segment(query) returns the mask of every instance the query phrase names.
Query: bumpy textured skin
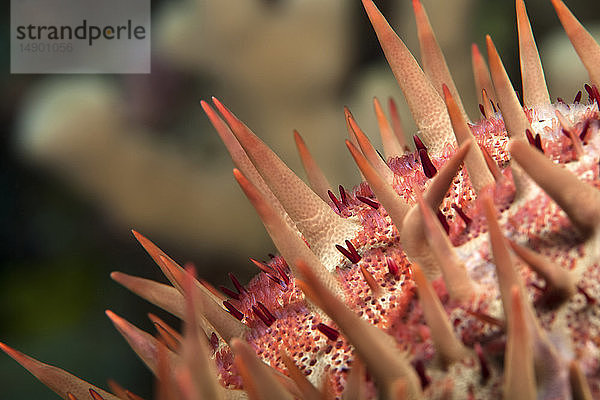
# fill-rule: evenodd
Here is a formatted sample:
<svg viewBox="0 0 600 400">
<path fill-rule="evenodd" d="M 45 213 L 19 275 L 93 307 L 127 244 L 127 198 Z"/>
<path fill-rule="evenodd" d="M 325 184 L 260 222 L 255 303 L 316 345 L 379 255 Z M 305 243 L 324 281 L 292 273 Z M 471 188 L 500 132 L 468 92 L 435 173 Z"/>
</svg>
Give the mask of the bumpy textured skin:
<svg viewBox="0 0 600 400">
<path fill-rule="evenodd" d="M 481 168 L 484 155 L 491 170 L 481 182 L 493 181 L 484 187 L 473 187 L 466 167 L 460 167 L 438 208 L 431 210 L 449 235 L 440 254 L 452 254 L 453 268 L 464 268 L 464 284 L 447 287 L 452 280 L 442 274 L 444 259 L 425 276 L 402 247 L 413 226 L 423 238 L 418 251 L 440 244 L 439 236 L 429 235 L 432 220 L 415 214 L 427 201 L 416 204 L 457 149 L 456 142 L 445 133 L 437 142 L 434 134 L 427 137 L 430 147 L 387 159 L 386 163 L 394 174 L 391 184 L 398 196 L 386 194 L 386 202 L 398 200 L 394 223 L 366 181 L 348 191 L 341 188 L 339 200 L 331 191 L 329 209 L 315 215 L 329 215 L 325 230 L 343 232 L 336 244 L 313 223 L 302 238 L 317 257 L 289 261 L 273 254 L 267 262 L 254 261 L 262 271 L 243 288 L 234 278 L 235 291 L 226 288 L 227 299 L 186 278 L 184 271 L 145 238 L 135 235 L 179 290 L 178 294 L 162 285 L 131 281 L 121 273 L 113 278 L 158 305 L 157 293 L 169 294 L 165 309 L 178 315 L 188 312 L 186 320 L 196 327 L 196 313 L 206 319 L 199 322 L 208 337 L 199 348 L 209 364 L 196 365 L 188 350 L 199 344 L 196 330 L 182 339 L 175 333 L 162 340 L 170 350 L 161 350 L 160 343 L 109 312 L 109 316 L 139 355 L 174 393 L 192 394 L 195 386 L 209 388 L 220 398 L 245 398 L 245 391 L 256 400 L 277 392 L 280 398 L 317 398 L 321 387 L 324 398 L 354 398 L 495 399 L 499 398 L 578 399 L 600 398 L 600 246 L 599 227 L 600 95 L 595 87 L 586 87 L 589 97 L 568 105 L 562 102 L 512 108 L 513 123 L 506 126 L 532 127 L 528 134 L 530 149 L 513 140 L 526 132 L 509 136 L 501 113 L 487 113 L 487 117 L 468 125 L 474 140 L 469 151 L 481 154 L 469 167 Z M 252 161 L 233 173 L 257 208 L 267 209 L 260 199 L 277 197 L 301 232 L 304 213 L 312 215 L 326 204 L 296 180 L 275 155 L 244 130 L 245 140 L 235 128 L 246 129 L 215 99 L 215 103 Z M 511 160 L 511 152 L 535 159 L 528 150 L 540 151 L 555 167 L 570 171 L 570 178 L 586 184 L 542 189 L 533 179 L 541 173 L 522 159 L 522 166 Z M 86 384 L 61 372 L 59 379 L 39 377 L 65 398 L 74 398 L 65 392 L 73 385 L 80 396 L 85 396 Z M 491 69 L 502 109 L 503 98 L 515 105 L 512 90 L 497 59 Z M 362 322 L 343 315 L 336 305 L 323 304 L 323 292 L 335 287 L 334 295 Z M 319 259 L 328 267 L 323 270 L 336 285 L 315 284 L 321 277 L 304 264 Z M 35 374 L 42 365 L 1 344 L 1 348 Z M 202 105 L 217 128 L 229 135 L 225 143 L 235 143 L 230 131 L 206 103 Z M 213 359 L 222 388 L 207 374 L 190 378 L 190 371 L 205 371 Z M 224 310 L 207 313 L 211 301 L 220 302 L 240 321 L 238 326 Z M 384 366 L 372 367 L 378 357 L 393 361 L 396 371 L 386 375 Z M 386 29 L 371 2 L 364 3 L 375 25 Z M 267 184 L 256 187 L 243 174 L 255 174 L 255 166 Z M 428 101 L 443 102 L 426 81 Z M 283 240 L 272 224 L 265 223 L 279 242 Z M 534 82 L 534 99 L 545 89 Z M 382 339 L 378 346 L 364 346 L 372 338 Z M 408 74 L 425 76 L 415 64 Z M 453 131 L 445 114 L 443 132 Z M 348 120 L 354 132 L 360 136 L 355 120 Z M 413 58 L 402 49 L 402 63 Z M 533 266 L 542 255 L 546 267 Z M 290 235 L 297 243 L 298 232 L 290 228 Z M 356 159 L 363 157 L 347 142 Z M 202 297 L 197 306 L 190 292 Z M 590 215 L 589 221 L 568 216 Z M 229 325 L 218 324 L 224 313 Z M 459 141 L 470 141 L 464 131 Z M 372 354 L 383 348 L 390 354 Z M 238 145 L 235 153 L 245 157 Z M 565 117 L 560 123 L 556 110 Z M 448 105 L 449 90 L 444 88 Z"/>
<path fill-rule="evenodd" d="M 406 350 L 413 362 L 423 362 L 430 381 L 425 389 L 426 398 L 445 398 L 449 391 L 457 398 L 467 398 L 468 393 L 479 399 L 501 398 L 505 333 L 502 328 L 472 315 L 468 311 L 488 315 L 502 321 L 504 317 L 483 212 L 470 185 L 465 169 L 461 169 L 440 208 L 448 223 L 450 239 L 467 268 L 469 276 L 477 283 L 475 297 L 463 305 L 450 301 L 441 278 L 434 280 L 433 285 L 443 303 L 457 335 L 468 348 L 480 343 L 491 375 L 484 381 L 479 363 L 468 357 L 445 370 L 435 362 L 435 353 L 411 277 L 411 264 L 401 248 L 399 233 L 382 206 L 376 209 L 356 199 L 356 195 L 375 199 L 367 183 L 363 183 L 352 190 L 348 203 L 341 211 L 340 215 L 358 217 L 363 228 L 352 242 L 362 258 L 356 265 L 347 260 L 340 264 L 337 273 L 346 294 L 346 304 L 359 315 L 395 338 L 398 346 Z M 498 183 L 493 190 L 500 225 L 506 237 L 547 257 L 557 266 L 573 272 L 579 292 L 558 309 L 548 308 L 542 301 L 545 283 L 522 262 L 517 262 L 518 272 L 525 284 L 528 297 L 536 306 L 536 316 L 559 350 L 565 366 L 573 358 L 578 360 L 595 396 L 600 396 L 600 343 L 597 339 L 600 311 L 594 299 L 600 299 L 597 236 L 582 237 L 569 221 L 564 212 L 533 182 L 528 182 L 526 193 L 516 201 L 509 163 L 508 139 L 501 116 L 497 114 L 474 123 L 472 129 L 478 144 L 485 148 L 503 170 L 506 180 Z M 285 370 L 278 353 L 283 348 L 316 385 L 329 372 L 338 394 L 343 391 L 353 359 L 353 348 L 342 336 L 331 341 L 316 328 L 319 322 L 334 325 L 307 307 L 303 294 L 292 282 L 285 289 L 263 274 L 259 274 L 246 286 L 250 294 L 237 303 L 252 331 L 246 339 L 255 345 L 258 354 L 275 368 Z M 600 138 L 598 132 L 600 124 L 596 103 L 552 106 L 528 112 L 536 133 L 540 134 L 546 155 L 592 185 L 600 188 L 598 172 Z M 416 153 L 388 160 L 395 174 L 394 189 L 411 204 L 415 204 L 414 188 L 425 189 L 428 183 Z M 578 132 L 589 123 L 584 156 L 575 161 L 572 143 L 562 132 L 552 112 L 555 107 L 568 114 Z M 224 349 L 216 353 L 223 381 L 229 384 L 241 383 L 231 368 L 230 350 Z M 270 328 L 252 314 L 251 306 L 259 301 L 272 311 L 277 320 Z M 359 267 L 367 268 L 381 288 L 380 294 L 373 294 Z M 449 145 L 433 162 L 438 169 L 455 150 Z M 276 257 L 267 263 L 287 268 L 283 259 Z M 458 206 L 470 220 L 467 224 L 453 206 Z M 390 272 L 389 260 L 399 267 L 397 275 Z"/>
</svg>

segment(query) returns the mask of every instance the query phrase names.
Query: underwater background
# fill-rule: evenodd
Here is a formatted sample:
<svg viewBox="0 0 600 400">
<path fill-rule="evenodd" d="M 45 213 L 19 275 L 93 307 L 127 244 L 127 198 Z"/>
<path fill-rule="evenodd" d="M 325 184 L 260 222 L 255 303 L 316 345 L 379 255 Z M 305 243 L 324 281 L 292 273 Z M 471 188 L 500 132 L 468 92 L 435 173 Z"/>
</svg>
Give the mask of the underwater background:
<svg viewBox="0 0 600 400">
<path fill-rule="evenodd" d="M 214 285 L 230 285 L 223 271 L 234 271 L 243 283 L 257 272 L 247 257 L 263 258 L 274 249 L 260 222 L 232 179 L 229 157 L 197 103 L 215 94 L 226 103 L 303 177 L 292 139 L 292 128 L 300 131 L 332 183 L 350 187 L 360 182 L 348 154 L 339 150 L 346 135 L 342 107 L 347 104 L 368 133 L 376 126 L 371 112 L 371 97 L 403 99 L 386 65 L 359 1 L 335 0 L 152 1 L 152 73 L 148 75 L 24 75 L 9 74 L 9 2 L 1 3 L 4 18 L 0 27 L 0 58 L 2 97 L 0 116 L 0 340 L 51 365 L 58 365 L 103 388 L 110 377 L 143 397 L 151 398 L 152 378 L 103 313 L 108 307 L 143 329 L 154 332 L 146 313 L 155 312 L 177 327 L 178 322 L 110 280 L 109 273 L 114 270 L 160 280 L 159 271 L 128 231 L 133 227 L 152 239 L 177 260 L 195 262 L 201 276 Z M 469 112 L 474 119 L 476 107 L 470 60 L 471 39 L 482 46 L 485 33 L 491 33 L 516 89 L 519 85 L 515 26 L 505 22 L 514 20 L 512 1 L 464 0 L 457 1 L 423 0 Z M 586 76 L 561 29 L 548 0 L 530 0 L 527 7 L 547 75 L 550 92 L 573 96 L 585 83 L 573 79 Z M 56 399 L 55 395 L 6 356 L 0 356 L 0 399 Z M 377 1 L 416 54 L 418 48 L 410 1 Z M 600 3 L 591 0 L 571 0 L 566 3 L 598 39 L 600 30 Z M 403 114 L 407 132 L 415 130 L 406 109 Z"/>
</svg>

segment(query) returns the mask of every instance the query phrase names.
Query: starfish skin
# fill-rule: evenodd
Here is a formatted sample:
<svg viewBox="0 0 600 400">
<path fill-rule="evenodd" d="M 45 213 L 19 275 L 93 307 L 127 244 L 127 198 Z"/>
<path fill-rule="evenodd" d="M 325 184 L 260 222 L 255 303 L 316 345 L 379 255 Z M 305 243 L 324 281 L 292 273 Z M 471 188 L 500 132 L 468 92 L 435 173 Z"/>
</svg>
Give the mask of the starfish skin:
<svg viewBox="0 0 600 400">
<path fill-rule="evenodd" d="M 222 287 L 222 293 L 195 278 L 195 270 L 181 267 L 145 237 L 133 233 L 163 271 L 174 287 L 114 272 L 111 277 L 134 292 L 185 320 L 187 325 L 183 336 L 156 318 L 157 339 L 107 310 L 107 315 L 134 350 L 160 380 L 158 398 L 264 399 L 268 398 L 421 399 L 590 399 L 600 397 L 600 232 L 600 95 L 596 86 L 600 67 L 595 61 L 600 49 L 560 0 L 552 1 L 569 37 L 580 54 L 594 84 L 586 85 L 587 99 L 578 94 L 572 104 L 549 104 L 543 73 L 522 0 L 516 1 L 525 105 L 521 106 L 490 37 L 486 38 L 490 72 L 478 49 L 473 49 L 476 80 L 481 81 L 483 119 L 469 122 L 455 89 L 443 57 L 420 1 L 413 0 L 427 67 L 424 73 L 371 1 L 362 0 L 393 71 L 409 100 L 422 138 L 415 136 L 415 151 L 405 150 L 406 142 L 396 139 L 378 100 L 375 105 L 388 156 L 383 163 L 349 111 L 346 116 L 350 138 L 345 142 L 366 181 L 349 190 L 340 186 L 338 199 L 298 133 L 294 133 L 313 189 L 301 182 L 286 165 L 217 99 L 212 100 L 221 117 L 206 101 L 201 104 L 233 155 L 235 177 L 260 216 L 281 255 L 271 255 L 268 261 L 251 260 L 261 271 L 244 287 L 231 274 L 234 290 Z M 116 386 L 114 396 L 53 367 L 46 366 L 1 343 L 0 348 L 64 398 L 129 399 L 137 397 Z"/>
</svg>

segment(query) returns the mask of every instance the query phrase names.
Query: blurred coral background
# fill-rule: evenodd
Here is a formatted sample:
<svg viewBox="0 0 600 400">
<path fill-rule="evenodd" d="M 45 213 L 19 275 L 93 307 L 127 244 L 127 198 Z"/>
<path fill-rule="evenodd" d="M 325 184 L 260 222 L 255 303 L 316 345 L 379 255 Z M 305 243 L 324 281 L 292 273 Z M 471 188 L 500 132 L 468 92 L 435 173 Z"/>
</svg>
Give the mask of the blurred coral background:
<svg viewBox="0 0 600 400">
<path fill-rule="evenodd" d="M 291 131 L 298 129 L 332 184 L 353 187 L 359 177 L 342 143 L 346 135 L 342 107 L 348 105 L 365 131 L 377 142 L 372 105 L 373 95 L 385 102 L 392 95 L 400 102 L 406 131 L 413 135 L 414 126 L 358 0 L 183 0 L 152 2 L 152 73 L 148 75 L 9 75 L 9 17 L 2 26 L 2 140 L 0 166 L 0 341 L 106 388 L 106 379 L 113 378 L 142 397 L 151 398 L 152 378 L 103 314 L 108 307 L 146 330 L 154 332 L 146 313 L 157 313 L 177 327 L 179 323 L 110 280 L 109 273 L 114 270 L 161 280 L 158 269 L 128 231 L 135 227 L 180 262 L 193 261 L 202 277 L 216 285 L 229 285 L 226 272 L 232 271 L 245 283 L 257 272 L 247 257 L 261 259 L 274 250 L 258 218 L 232 178 L 230 158 L 199 107 L 199 100 L 215 95 L 226 104 L 279 154 L 303 178 Z M 479 118 L 471 70 L 470 45 L 474 40 L 484 52 L 484 34 L 491 33 L 516 88 L 520 88 L 513 1 L 423 0 L 468 112 L 473 119 Z M 585 82 L 586 74 L 573 53 L 548 0 L 533 0 L 526 2 L 552 95 L 571 99 Z M 53 399 L 57 397 L 6 356 L 0 355 L 0 399 Z M 415 28 L 410 0 L 376 1 L 418 58 Z M 594 34 L 600 31 L 600 3 L 589 0 L 571 0 L 566 3 Z M 2 2 L 3 15 L 9 16 L 8 2 Z"/>
</svg>

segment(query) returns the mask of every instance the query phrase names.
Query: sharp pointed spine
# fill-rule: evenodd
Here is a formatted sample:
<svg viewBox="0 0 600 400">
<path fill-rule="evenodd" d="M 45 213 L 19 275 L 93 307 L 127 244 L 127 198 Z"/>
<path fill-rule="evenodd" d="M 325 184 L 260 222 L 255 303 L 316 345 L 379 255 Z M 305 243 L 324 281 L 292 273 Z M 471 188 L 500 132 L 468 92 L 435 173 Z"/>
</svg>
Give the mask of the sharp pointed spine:
<svg viewBox="0 0 600 400">
<path fill-rule="evenodd" d="M 203 309 L 206 313 L 205 318 L 219 333 L 224 339 L 229 340 L 234 336 L 243 336 L 247 328 L 231 318 L 219 305 L 221 300 L 204 287 L 198 283 L 196 286 L 198 290 L 202 292 L 202 296 L 205 302 Z M 136 238 L 142 245 L 173 284 L 179 291 L 183 293 L 183 289 L 182 284 L 185 280 L 186 272 L 177 263 L 170 258 L 152 242 L 134 230 L 133 232 Z M 208 331 L 207 324 L 202 324 L 206 333 Z"/>
<path fill-rule="evenodd" d="M 444 365 L 448 365 L 461 359 L 467 355 L 467 350 L 453 332 L 451 325 L 440 301 L 431 285 L 417 264 L 413 264 L 412 269 L 414 279 L 418 289 L 419 299 L 427 324 L 431 332 L 431 337 L 434 343 L 437 354 L 439 354 Z"/>
<path fill-rule="evenodd" d="M 371 165 L 375 168 L 377 172 L 390 186 L 393 182 L 394 175 L 387 164 L 381 159 L 375 150 L 364 132 L 360 128 L 356 122 L 352 117 L 349 117 L 350 126 L 356 137 L 361 150 L 364 155 Z"/>
<path fill-rule="evenodd" d="M 484 106 L 488 118 L 493 114 L 491 109 L 487 110 L 490 105 L 490 99 L 495 99 L 495 95 L 492 83 L 489 69 L 477 45 L 474 42 L 471 47 L 472 62 L 476 91 L 479 98 L 479 102 Z M 485 98 L 484 93 L 488 96 L 487 102 Z"/>
<path fill-rule="evenodd" d="M 239 281 L 235 276 L 234 274 L 230 272 L 228 275 L 229 277 L 236 289 L 240 296 L 241 295 L 245 295 L 248 293 L 241 283 Z"/>
<path fill-rule="evenodd" d="M 363 5 L 369 17 L 395 77 L 405 96 L 414 119 L 427 146 L 434 155 L 439 154 L 446 145 L 454 143 L 451 125 L 443 102 L 433 86 L 425 75 L 412 55 L 403 42 L 396 34 L 371 0 L 363 0 Z"/>
<path fill-rule="evenodd" d="M 426 177 L 430 179 L 434 177 L 437 172 L 437 168 L 433 165 L 426 149 L 419 149 L 418 153 L 423 170 L 424 173 Z"/>
<path fill-rule="evenodd" d="M 131 230 L 136 239 L 142 246 L 160 268 L 170 282 L 181 292 L 183 291 L 179 283 L 184 275 L 183 269 L 170 269 L 165 266 L 163 262 L 163 257 L 168 259 L 167 255 L 151 241 L 137 231 Z"/>
<path fill-rule="evenodd" d="M 459 94 L 457 90 L 443 54 L 438 43 L 432 28 L 427 14 L 420 0 L 412 0 L 413 7 L 416 19 L 420 47 L 421 61 L 425 72 L 439 95 L 442 96 L 442 86 L 446 84 L 455 100 L 460 113 L 465 120 L 469 120 L 468 116 L 465 111 Z"/>
<path fill-rule="evenodd" d="M 406 140 L 406 136 L 397 106 L 395 101 L 391 96 L 388 101 L 389 105 L 389 111 L 393 130 L 398 142 L 403 150 L 403 153 L 409 150 L 409 148 Z"/>
<path fill-rule="evenodd" d="M 600 45 L 595 41 L 593 37 L 581 24 L 561 0 L 552 0 L 552 3 L 567 35 L 580 58 L 587 70 L 591 80 L 595 86 L 600 86 Z"/>
<path fill-rule="evenodd" d="M 591 119 L 586 119 L 583 125 L 580 133 L 579 136 L 579 137 L 583 144 L 587 143 L 587 135 L 590 130 Z"/>
<path fill-rule="evenodd" d="M 404 151 L 389 123 L 378 99 L 375 97 L 373 100 L 374 107 L 379 129 L 384 151 L 384 154 L 387 159 L 400 156 L 404 153 Z"/>
<path fill-rule="evenodd" d="M 111 379 L 107 379 L 107 383 L 112 393 L 122 400 L 126 400 L 128 399 L 127 395 L 127 391 L 118 383 Z"/>
<path fill-rule="evenodd" d="M 260 360 L 248 343 L 238 339 L 234 339 L 231 344 L 232 349 L 235 354 L 235 362 L 239 369 L 244 383 L 244 388 L 249 394 L 251 399 L 262 399 L 275 398 L 283 400 L 293 400 L 294 397 L 288 392 L 276 377 L 270 367 Z"/>
<path fill-rule="evenodd" d="M 558 382 L 565 379 L 564 374 L 560 373 L 560 358 L 550 341 L 546 337 L 544 331 L 540 328 L 532 306 L 527 299 L 527 295 L 520 276 L 517 272 L 513 263 L 506 244 L 506 240 L 502 234 L 496 216 L 496 212 L 491 198 L 487 195 L 483 199 L 483 206 L 488 225 L 489 234 L 503 308 L 509 326 L 517 321 L 520 327 L 512 332 L 522 337 L 527 337 L 523 341 L 531 341 L 525 346 L 531 355 L 523 353 L 521 348 L 523 344 L 519 338 L 513 340 L 513 346 L 517 347 L 513 355 L 510 348 L 506 350 L 505 370 L 507 398 L 520 393 L 524 395 L 523 399 L 535 398 L 536 377 L 541 380 Z M 536 374 L 526 375 L 530 359 L 535 360 Z M 531 385 L 533 389 L 533 398 L 530 389 Z M 558 387 L 565 388 L 565 384 Z M 558 397 L 565 397 L 561 393 Z"/>
<path fill-rule="evenodd" d="M 171 351 L 177 353 L 179 348 L 181 340 L 181 336 L 177 337 L 171 334 L 171 331 L 163 326 L 163 324 L 159 322 L 153 322 L 155 328 L 159 336 L 161 342 Z"/>
<path fill-rule="evenodd" d="M 89 399 L 89 389 L 92 389 L 103 396 L 105 400 L 120 400 L 115 396 L 82 380 L 71 374 L 59 368 L 43 363 L 28 356 L 0 342 L 0 349 L 26 369 L 41 382 L 63 398 L 68 398 L 69 393 L 73 399 Z"/>
<path fill-rule="evenodd" d="M 559 110 L 555 110 L 555 114 L 558 120 L 561 127 L 571 140 L 575 154 L 575 159 L 579 159 L 584 154 L 583 147 L 580 137 L 575 133 L 574 128 L 570 122 Z"/>
<path fill-rule="evenodd" d="M 522 298 L 522 291 L 515 285 L 510 288 L 511 298 L 511 312 L 508 319 L 508 333 L 507 346 L 505 355 L 504 372 L 505 377 L 504 390 L 504 398 L 508 399 L 523 400 L 535 400 L 537 396 L 534 367 L 533 353 L 532 349 L 533 343 L 526 321 L 526 312 Z"/>
<path fill-rule="evenodd" d="M 93 400 L 107 400 L 96 391 L 95 390 L 90 388 L 89 391 L 88 389 L 89 394 Z"/>
<path fill-rule="evenodd" d="M 350 260 L 350 262 L 354 264 L 358 263 L 361 259 L 361 257 L 350 241 L 346 240 L 345 243 L 347 247 L 347 249 L 340 245 L 336 244 L 335 246 L 337 250 Z"/>
<path fill-rule="evenodd" d="M 381 293 L 382 289 L 373 276 L 366 268 L 364 265 L 361 265 L 360 268 L 362 275 L 370 289 L 373 294 L 377 296 Z"/>
<path fill-rule="evenodd" d="M 471 150 L 465 158 L 465 165 L 475 192 L 478 193 L 485 187 L 494 182 L 494 179 L 486 164 L 484 157 L 478 146 L 472 146 Z M 461 145 L 466 142 L 475 140 L 470 129 L 460 110 L 448 87 L 443 84 L 443 92 L 446 105 L 450 117 L 457 142 Z"/>
<path fill-rule="evenodd" d="M 184 301 L 182 294 L 176 288 L 147 279 L 133 276 L 119 272 L 112 272 L 110 276 L 112 279 L 139 296 L 174 315 L 178 317 L 183 317 Z"/>
<path fill-rule="evenodd" d="M 273 324 L 277 319 L 271 312 L 263 303 L 259 302 L 257 302 L 257 307 L 260 309 L 264 316 L 268 317 L 267 318 L 270 322 L 270 324 Z"/>
<path fill-rule="evenodd" d="M 259 318 L 267 327 L 270 327 L 273 323 L 274 321 L 269 318 L 261 309 L 256 306 L 251 306 L 252 310 L 255 316 Z"/>
<path fill-rule="evenodd" d="M 349 140 L 358 148 L 360 147 L 357 140 L 356 136 L 353 130 L 350 125 L 350 119 L 354 120 L 353 114 L 351 112 L 347 106 L 344 106 L 344 116 Z"/>
<path fill-rule="evenodd" d="M 163 320 L 155 315 L 151 313 L 148 313 L 148 317 L 152 322 L 155 326 L 160 325 L 163 330 L 177 342 L 181 342 L 182 338 L 181 334 L 178 333 L 175 329 L 170 326 Z"/>
<path fill-rule="evenodd" d="M 413 135 L 413 140 L 415 147 L 417 151 L 423 150 L 427 150 L 426 146 L 424 145 L 422 141 L 417 135 Z"/>
<path fill-rule="evenodd" d="M 484 105 L 480 104 L 478 106 L 483 118 L 486 119 L 488 118 L 486 112 L 486 111 L 483 106 Z"/>
<path fill-rule="evenodd" d="M 239 301 L 241 299 L 240 294 L 226 287 L 221 285 L 219 288 L 224 294 L 230 298 L 234 299 Z"/>
<path fill-rule="evenodd" d="M 355 236 L 358 229 L 357 224 L 351 220 L 342 218 L 333 211 L 330 206 L 317 195 L 299 178 L 289 169 L 277 155 L 219 101 L 213 98 L 215 104 L 231 128 L 234 134 L 273 193 L 277 198 L 322 263 L 332 269 L 339 259 L 332 245 Z"/>
<path fill-rule="evenodd" d="M 116 314 L 109 310 L 106 310 L 106 314 L 116 328 L 126 340 L 130 346 L 138 356 L 151 371 L 156 374 L 158 370 L 158 348 L 163 345 L 148 333 L 143 331 Z M 167 350 L 168 357 L 174 361 L 179 357 L 175 354 Z"/>
<path fill-rule="evenodd" d="M 230 301 L 226 300 L 224 302 L 223 300 L 223 305 L 231 315 L 237 319 L 237 320 L 242 321 L 244 318 L 244 314 L 237 309 Z"/>
<path fill-rule="evenodd" d="M 247 177 L 269 200 L 275 209 L 280 213 L 285 216 L 286 220 L 290 225 L 295 226 L 295 224 L 287 214 L 282 205 L 273 193 L 261 175 L 248 156 L 248 155 L 235 136 L 230 128 L 208 103 L 202 100 L 201 105 L 203 109 L 228 151 L 236 168 L 240 169 Z"/>
<path fill-rule="evenodd" d="M 267 265 L 266 264 L 254 259 L 250 258 L 250 259 L 253 263 L 255 265 L 270 279 L 274 282 L 278 284 L 283 289 L 285 289 L 287 285 L 279 278 L 275 276 L 277 272 L 272 269 Z"/>
<path fill-rule="evenodd" d="M 203 302 L 203 317 L 206 321 L 201 323 L 205 333 L 209 333 L 210 329 L 208 323 L 227 341 L 236 336 L 243 337 L 248 328 L 236 321 L 219 305 L 222 300 L 205 287 L 196 281 L 195 289 L 198 291 Z M 146 249 L 155 260 L 167 277 L 171 277 L 173 283 L 183 294 L 183 286 L 187 275 L 184 269 L 169 257 L 150 241 L 137 233 L 137 236 Z"/>
<path fill-rule="evenodd" d="M 234 169 L 233 173 L 238 183 L 256 210 L 264 224 L 275 245 L 285 259 L 291 267 L 294 275 L 298 276 L 299 272 L 291 262 L 298 259 L 302 259 L 312 268 L 314 273 L 332 290 L 336 293 L 341 294 L 342 292 L 337 281 L 333 277 L 317 257 L 300 237 L 293 235 L 289 226 L 284 221 L 270 206 L 258 190 L 245 177 L 239 170 Z M 337 252 L 333 246 L 333 250 Z"/>
<path fill-rule="evenodd" d="M 526 144 L 519 141 L 511 141 L 509 148 L 511 155 L 524 170 L 566 213 L 574 225 L 585 235 L 590 234 L 595 231 L 600 224 L 600 191 L 587 183 L 581 181 L 574 175 L 563 167 L 555 164 L 543 155 L 536 151 Z"/>
<path fill-rule="evenodd" d="M 523 0 L 516 0 L 516 11 L 519 45 L 520 66 L 522 79 L 523 95 L 524 105 L 528 107 L 547 105 L 551 103 L 537 47 L 534 39 L 526 9 Z"/>
<path fill-rule="evenodd" d="M 311 187 L 315 193 L 325 201 L 327 201 L 327 192 L 331 190 L 331 186 L 325 175 L 314 159 L 307 147 L 301 135 L 294 129 L 294 138 L 301 161 Z"/>
<path fill-rule="evenodd" d="M 522 291 L 522 283 L 520 278 L 516 271 L 507 246 L 505 238 L 501 231 L 496 214 L 496 209 L 491 198 L 487 194 L 482 200 L 486 219 L 488 226 L 488 230 L 494 263 L 496 268 L 497 276 L 503 307 L 507 320 L 511 320 L 512 304 L 511 306 L 512 296 L 511 291 L 513 286 L 517 287 Z"/>
<path fill-rule="evenodd" d="M 347 193 L 342 185 L 339 185 L 338 190 L 339 188 L 340 198 L 340 199 L 343 205 L 348 206 L 349 204 L 349 197 Z"/>
<path fill-rule="evenodd" d="M 226 299 L 226 297 L 216 288 L 213 285 L 207 281 L 203 279 L 198 279 L 198 283 L 206 289 L 213 299 L 217 303 Z M 187 269 L 188 268 L 188 264 L 186 264 L 185 268 Z"/>
<path fill-rule="evenodd" d="M 433 209 L 437 209 L 451 185 L 454 178 L 458 172 L 463 162 L 471 149 L 472 143 L 468 141 L 459 146 L 459 147 L 455 153 L 444 165 L 439 171 L 436 177 L 432 181 L 424 193 L 424 198 L 427 204 Z"/>
<path fill-rule="evenodd" d="M 346 145 L 360 170 L 366 179 L 376 196 L 378 201 L 383 205 L 390 216 L 393 222 L 400 231 L 404 218 L 409 209 L 408 205 L 396 192 L 377 172 L 364 156 L 350 141 L 346 141 Z"/>
<path fill-rule="evenodd" d="M 433 278 L 439 274 L 438 264 L 431 252 L 426 240 L 422 217 L 417 205 L 413 206 L 407 213 L 401 225 L 400 236 L 402 245 L 409 259 L 419 264 L 429 278 Z M 440 170 L 431 182 L 423 195 L 425 203 L 432 209 L 438 210 L 444 197 L 451 185 L 457 172 L 470 148 L 472 142 L 465 142 Z"/>
<path fill-rule="evenodd" d="M 343 204 L 339 201 L 334 193 L 330 190 L 328 190 L 327 194 L 333 204 L 340 214 L 341 214 L 344 208 Z"/>
<path fill-rule="evenodd" d="M 418 202 L 425 230 L 425 235 L 428 244 L 436 259 L 438 267 L 441 271 L 448 292 L 451 298 L 463 302 L 469 299 L 474 293 L 474 284 L 468 275 L 464 265 L 458 256 L 443 228 L 434 216 L 432 211 L 424 202 L 421 196 L 417 195 Z"/>
<path fill-rule="evenodd" d="M 592 84 L 592 86 L 588 85 L 589 84 L 584 84 L 584 88 L 588 94 L 589 98 L 589 103 L 591 104 L 596 103 L 600 108 L 600 95 L 598 94 L 598 90 L 596 86 L 597 85 Z"/>
<path fill-rule="evenodd" d="M 504 177 L 497 163 L 492 157 L 486 148 L 482 146 L 479 146 L 482 153 L 487 166 L 494 179 L 496 182 L 500 181 Z"/>
<path fill-rule="evenodd" d="M 495 114 L 494 110 L 492 106 L 492 101 L 489 97 L 487 90 L 483 89 L 482 90 L 481 97 L 483 102 L 481 106 L 483 107 L 484 113 L 485 118 L 491 118 Z"/>
<path fill-rule="evenodd" d="M 304 374 L 297 366 L 291 357 L 286 354 L 282 349 L 280 352 L 281 359 L 285 366 L 290 377 L 296 384 L 303 397 L 302 398 L 306 400 L 321 400 L 321 396 L 319 391 L 308 379 Z"/>
<path fill-rule="evenodd" d="M 501 108 L 502 115 L 508 134 L 511 138 L 525 140 L 525 129 L 531 129 L 530 124 L 516 95 L 513 87 L 490 36 L 487 34 L 486 39 L 490 69 L 496 95 Z"/>
<path fill-rule="evenodd" d="M 576 284 L 571 273 L 557 265 L 552 264 L 549 260 L 529 249 L 509 240 L 508 242 L 515 253 L 532 269 L 546 281 L 546 291 L 544 295 L 547 304 L 551 306 L 559 305 L 565 302 L 577 292 Z"/>
<path fill-rule="evenodd" d="M 201 302 L 202 317 L 214 328 L 225 341 L 229 342 L 234 337 L 244 337 L 248 331 L 247 327 L 236 320 L 220 305 L 222 300 L 214 295 L 204 286 L 195 279 L 194 290 Z M 180 286 L 182 291 L 187 277 L 187 273 L 176 262 L 169 258 L 161 255 L 160 257 L 161 263 L 172 275 L 177 276 L 179 288 Z M 205 332 L 209 335 L 209 330 L 205 328 Z"/>
</svg>

